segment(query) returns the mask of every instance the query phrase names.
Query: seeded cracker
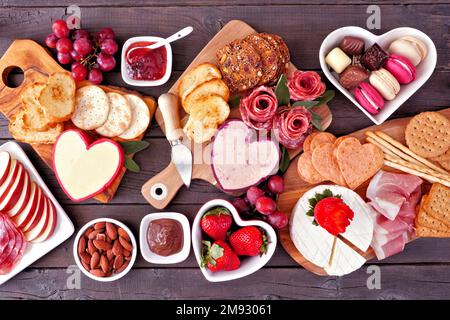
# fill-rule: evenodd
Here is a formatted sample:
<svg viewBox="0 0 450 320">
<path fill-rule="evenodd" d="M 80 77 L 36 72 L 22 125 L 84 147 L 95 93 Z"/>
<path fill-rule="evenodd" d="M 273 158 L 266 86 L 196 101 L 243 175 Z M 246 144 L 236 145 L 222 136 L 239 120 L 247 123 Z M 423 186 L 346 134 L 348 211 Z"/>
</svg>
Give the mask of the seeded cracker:
<svg viewBox="0 0 450 320">
<path fill-rule="evenodd" d="M 259 85 L 261 85 L 272 82 L 277 81 L 276 77 L 278 73 L 278 51 L 271 46 L 265 39 L 258 34 L 251 34 L 245 38 L 253 47 L 257 51 L 261 58 L 262 64 L 262 76 L 260 80 Z"/>
</svg>

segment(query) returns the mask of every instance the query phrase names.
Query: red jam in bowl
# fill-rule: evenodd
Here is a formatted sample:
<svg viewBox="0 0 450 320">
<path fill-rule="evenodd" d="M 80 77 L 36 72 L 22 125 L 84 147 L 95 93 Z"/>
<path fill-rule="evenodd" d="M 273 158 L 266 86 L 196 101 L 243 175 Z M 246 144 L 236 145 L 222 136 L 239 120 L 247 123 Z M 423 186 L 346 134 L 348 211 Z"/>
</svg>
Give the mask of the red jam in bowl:
<svg viewBox="0 0 450 320">
<path fill-rule="evenodd" d="M 128 56 L 126 64 L 126 71 L 129 77 L 134 80 L 141 80 L 152 81 L 161 79 L 165 75 L 167 66 L 167 52 L 165 46 L 152 50 L 145 48 L 140 48 L 132 51 L 129 56 L 128 53 L 132 48 L 146 46 L 153 44 L 155 42 L 142 41 L 133 43 L 128 48 L 125 56 Z"/>
</svg>

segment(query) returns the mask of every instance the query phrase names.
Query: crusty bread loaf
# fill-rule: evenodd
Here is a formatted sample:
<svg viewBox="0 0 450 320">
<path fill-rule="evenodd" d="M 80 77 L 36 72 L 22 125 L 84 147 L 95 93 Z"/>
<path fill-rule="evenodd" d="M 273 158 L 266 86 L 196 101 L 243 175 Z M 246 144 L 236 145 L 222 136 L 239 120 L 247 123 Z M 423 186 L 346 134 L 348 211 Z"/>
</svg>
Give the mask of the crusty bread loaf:
<svg viewBox="0 0 450 320">
<path fill-rule="evenodd" d="M 64 125 L 61 123 L 56 124 L 54 127 L 50 127 L 47 131 L 37 131 L 30 128 L 25 125 L 24 121 L 25 111 L 20 111 L 14 116 L 12 118 L 9 124 L 9 130 L 14 139 L 23 142 L 33 144 L 51 144 L 55 143 L 58 136 L 62 133 L 64 129 Z"/>
<path fill-rule="evenodd" d="M 70 73 L 66 72 L 58 72 L 49 76 L 46 86 L 43 89 L 39 97 L 39 102 L 44 109 L 48 117 L 54 122 L 62 122 L 70 119 L 75 109 L 75 88 L 76 90 L 75 82 Z"/>
<path fill-rule="evenodd" d="M 79 88 L 76 93 L 76 106 L 75 111 L 72 117 L 72 122 L 79 128 L 85 130 L 93 130 L 103 125 L 107 120 L 110 109 L 108 98 L 104 90 L 99 87 L 94 85 Z"/>
<path fill-rule="evenodd" d="M 148 107 L 144 100 L 137 96 L 132 94 L 123 95 L 127 100 L 131 108 L 131 122 L 130 127 L 121 134 L 120 134 L 119 138 L 126 139 L 135 139 L 146 131 L 149 125 L 150 121 L 150 112 Z"/>
<path fill-rule="evenodd" d="M 110 110 L 106 122 L 100 127 L 96 129 L 96 132 L 101 135 L 107 137 L 115 137 L 121 134 L 130 127 L 131 123 L 132 114 L 130 105 L 125 97 L 118 93 L 113 92 L 109 92 L 107 95 L 110 107 Z"/>
<path fill-rule="evenodd" d="M 49 128 L 54 126 L 54 124 L 50 118 L 47 115 L 45 111 L 42 107 L 39 101 L 40 94 L 45 87 L 45 83 L 30 83 L 22 90 L 21 97 L 22 105 L 25 111 L 24 118 L 24 122 L 26 126 L 34 130 L 39 131 L 47 131 Z"/>
<path fill-rule="evenodd" d="M 183 102 L 183 107 L 186 113 L 190 113 L 191 108 L 195 105 L 197 100 L 206 96 L 213 95 L 218 95 L 222 97 L 225 101 L 229 101 L 229 90 L 227 86 L 223 80 L 219 79 L 212 79 L 212 80 L 202 83 L 195 88 L 192 92 L 187 95 Z"/>
<path fill-rule="evenodd" d="M 183 76 L 178 86 L 178 94 L 181 99 L 182 103 L 189 93 L 191 93 L 198 85 L 202 83 L 216 78 L 221 79 L 222 75 L 219 69 L 215 65 L 208 63 L 203 63 L 190 70 L 187 74 Z"/>
</svg>

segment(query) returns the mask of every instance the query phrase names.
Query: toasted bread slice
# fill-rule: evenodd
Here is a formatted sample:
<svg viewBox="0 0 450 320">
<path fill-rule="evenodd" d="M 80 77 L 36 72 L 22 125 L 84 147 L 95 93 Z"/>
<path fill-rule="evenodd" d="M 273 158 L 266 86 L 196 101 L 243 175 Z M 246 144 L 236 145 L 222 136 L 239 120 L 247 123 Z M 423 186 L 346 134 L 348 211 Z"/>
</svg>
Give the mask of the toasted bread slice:
<svg viewBox="0 0 450 320">
<path fill-rule="evenodd" d="M 226 101 L 228 101 L 230 93 L 228 88 L 224 81 L 220 79 L 214 79 L 203 83 L 199 85 L 190 93 L 185 98 L 183 103 L 183 107 L 186 113 L 190 113 L 191 108 L 195 105 L 196 101 L 200 98 L 211 95 L 218 95 L 222 97 Z"/>
<path fill-rule="evenodd" d="M 58 72 L 49 76 L 46 86 L 41 92 L 39 97 L 39 101 L 45 112 L 50 119 L 55 122 L 62 122 L 70 119 L 75 109 L 75 88 L 76 90 L 75 82 L 70 73 L 66 72 Z"/>
<path fill-rule="evenodd" d="M 62 123 L 58 123 L 53 127 L 50 128 L 46 131 L 36 131 L 26 126 L 24 122 L 25 111 L 20 111 L 12 118 L 9 124 L 9 130 L 14 139 L 23 142 L 33 144 L 51 144 L 55 143 L 58 136 L 62 133 L 64 129 L 64 125 Z"/>
<path fill-rule="evenodd" d="M 221 96 L 217 95 L 210 95 L 198 99 L 195 103 L 191 108 L 190 116 L 193 120 L 200 121 L 207 127 L 216 127 L 224 122 L 228 118 L 230 111 L 229 105 Z"/>
<path fill-rule="evenodd" d="M 49 118 L 39 102 L 39 97 L 42 90 L 47 86 L 43 83 L 31 83 L 25 87 L 21 94 L 21 98 L 22 104 L 25 110 L 24 118 L 24 122 L 26 126 L 34 130 L 39 131 L 46 131 L 55 124 Z"/>
<path fill-rule="evenodd" d="M 107 120 L 110 109 L 108 98 L 104 90 L 97 86 L 91 85 L 78 89 L 76 93 L 76 106 L 75 111 L 72 117 L 72 122 L 79 128 L 85 130 L 93 130 L 103 125 Z"/>
<path fill-rule="evenodd" d="M 196 120 L 190 117 L 183 129 L 184 132 L 188 138 L 199 144 L 210 140 L 214 136 L 217 131 L 217 125 L 211 127 L 205 126 L 202 121 Z"/>
<path fill-rule="evenodd" d="M 130 127 L 121 134 L 120 134 L 119 138 L 126 139 L 133 139 L 138 137 L 146 131 L 149 125 L 150 121 L 150 114 L 149 109 L 147 105 L 144 100 L 137 96 L 132 94 L 123 95 L 127 100 L 131 108 L 131 122 Z"/>
<path fill-rule="evenodd" d="M 105 123 L 99 128 L 95 129 L 97 133 L 103 136 L 108 137 L 113 137 L 118 136 L 130 127 L 131 124 L 132 114 L 130 105 L 125 97 L 118 93 L 114 92 L 110 92 L 105 95 L 107 95 L 110 107 L 110 111 L 107 119 Z"/>
<path fill-rule="evenodd" d="M 195 87 L 202 83 L 216 78 L 221 80 L 222 75 L 219 69 L 215 65 L 208 63 L 204 63 L 197 66 L 191 70 L 185 75 L 183 77 L 180 82 L 178 86 L 178 94 L 181 99 L 182 103 L 189 93 L 193 91 Z"/>
</svg>

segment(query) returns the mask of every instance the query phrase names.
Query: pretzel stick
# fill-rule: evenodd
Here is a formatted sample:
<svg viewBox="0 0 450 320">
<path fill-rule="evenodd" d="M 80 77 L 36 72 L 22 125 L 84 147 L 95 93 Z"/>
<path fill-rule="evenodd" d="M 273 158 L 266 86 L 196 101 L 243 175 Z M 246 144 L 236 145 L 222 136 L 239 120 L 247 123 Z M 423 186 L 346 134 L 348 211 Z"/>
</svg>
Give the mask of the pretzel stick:
<svg viewBox="0 0 450 320">
<path fill-rule="evenodd" d="M 402 171 L 408 173 L 421 177 L 428 181 L 432 183 L 439 183 L 448 187 L 450 187 L 450 182 L 430 175 L 404 166 L 390 161 L 388 160 L 384 160 L 385 165 Z"/>
<path fill-rule="evenodd" d="M 416 165 L 395 157 L 393 157 L 387 154 L 385 154 L 385 159 L 404 166 L 433 176 L 450 182 L 450 175 L 444 174 L 442 174 L 422 165 L 423 166 L 418 166 Z"/>
<path fill-rule="evenodd" d="M 371 137 L 369 136 L 365 139 L 369 142 L 375 145 L 381 149 L 385 154 L 388 154 L 399 159 L 401 159 L 401 158 L 389 149 L 384 146 L 374 139 Z"/>
<path fill-rule="evenodd" d="M 440 172 L 444 174 L 447 174 L 448 172 L 441 168 L 435 165 L 426 159 L 418 155 L 402 144 L 385 133 L 381 131 L 376 131 L 375 134 L 386 141 L 412 157 L 426 166 L 436 171 Z"/>
</svg>

